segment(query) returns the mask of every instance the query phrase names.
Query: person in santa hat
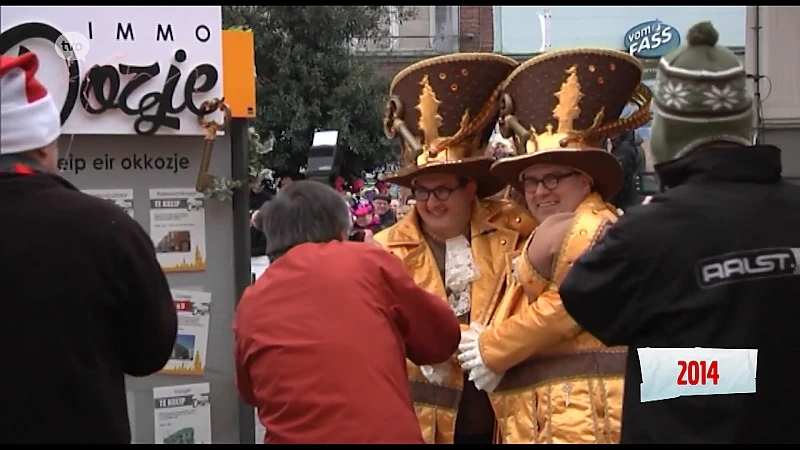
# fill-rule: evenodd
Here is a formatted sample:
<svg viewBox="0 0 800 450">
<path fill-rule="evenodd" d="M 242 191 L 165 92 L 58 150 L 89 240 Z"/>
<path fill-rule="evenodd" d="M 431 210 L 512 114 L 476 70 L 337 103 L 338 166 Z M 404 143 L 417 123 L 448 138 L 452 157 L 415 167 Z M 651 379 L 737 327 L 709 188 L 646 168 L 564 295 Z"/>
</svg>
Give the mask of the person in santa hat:
<svg viewBox="0 0 800 450">
<path fill-rule="evenodd" d="M 116 205 L 82 193 L 58 175 L 58 139 L 60 135 L 60 114 L 46 88 L 35 79 L 39 61 L 33 52 L 17 57 L 0 56 L 0 256 L 0 353 L 4 361 L 0 374 L 0 444 L 131 443 L 124 375 L 147 376 L 161 369 L 171 356 L 177 332 L 177 317 L 167 281 L 156 259 L 152 242 L 141 226 Z"/>
</svg>

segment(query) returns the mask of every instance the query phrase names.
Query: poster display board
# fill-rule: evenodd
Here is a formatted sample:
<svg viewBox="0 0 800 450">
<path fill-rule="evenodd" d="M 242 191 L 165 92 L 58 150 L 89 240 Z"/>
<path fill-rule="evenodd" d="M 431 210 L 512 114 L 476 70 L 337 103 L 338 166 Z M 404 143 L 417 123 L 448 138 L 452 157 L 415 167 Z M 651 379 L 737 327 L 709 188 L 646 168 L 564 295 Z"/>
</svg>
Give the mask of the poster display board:
<svg viewBox="0 0 800 450">
<path fill-rule="evenodd" d="M 176 301 L 181 302 L 179 316 L 180 334 L 193 335 L 197 356 L 193 355 L 188 370 L 174 370 L 182 374 L 168 374 L 169 369 L 145 378 L 127 378 L 126 383 L 129 394 L 133 442 L 146 444 L 156 442 L 157 435 L 154 427 L 153 388 L 199 382 L 209 382 L 212 406 L 210 410 L 212 443 L 240 443 L 239 400 L 234 381 L 232 322 L 235 304 L 232 258 L 233 248 L 232 208 L 230 202 L 204 199 L 203 217 L 207 236 L 205 254 L 207 265 L 204 271 L 180 272 L 168 272 L 167 277 Z M 62 136 L 60 144 L 65 150 L 71 143 L 70 154 L 73 160 L 91 161 L 113 147 L 121 154 L 135 155 L 146 147 L 150 153 L 179 151 L 189 160 L 188 166 L 177 173 L 155 169 L 144 172 L 119 168 L 108 170 L 96 170 L 89 163 L 87 169 L 77 172 L 64 170 L 61 175 L 81 190 L 90 191 L 117 189 L 132 189 L 134 217 L 148 233 L 151 229 L 151 189 L 171 190 L 193 185 L 201 157 L 202 137 L 114 136 Z M 222 176 L 230 176 L 229 141 L 225 136 L 217 139 L 211 165 L 213 172 Z M 188 360 L 176 361 L 173 357 L 165 368 L 170 369 L 186 368 Z M 198 313 L 205 308 L 205 302 L 208 307 L 207 315 L 189 314 L 188 309 Z M 195 369 L 195 361 L 199 361 L 199 367 Z M 251 433 L 245 441 L 252 439 Z"/>
<path fill-rule="evenodd" d="M 62 135 L 59 141 L 59 174 L 85 193 L 110 201 L 124 209 L 150 235 L 180 311 L 180 336 L 165 370 L 148 377 L 125 379 L 133 443 L 206 443 L 235 444 L 252 440 L 251 413 L 242 413 L 234 381 L 232 321 L 237 298 L 234 265 L 233 208 L 231 201 L 207 200 L 194 190 L 205 142 L 198 118 L 203 101 L 223 98 L 223 41 L 221 6 L 48 7 L 2 6 L 0 10 L 0 53 L 10 56 L 32 51 L 40 59 L 37 77 L 54 99 L 61 115 Z M 231 178 L 231 136 L 218 134 L 209 168 L 215 176 Z M 255 108 L 254 89 L 238 91 L 236 111 L 243 110 L 252 118 Z M 252 57 L 252 36 L 240 35 L 227 45 L 235 50 L 240 42 L 249 42 Z M 254 83 L 254 74 L 240 71 L 246 81 L 232 79 L 234 87 Z M 178 405 L 180 397 L 192 402 Z"/>
</svg>

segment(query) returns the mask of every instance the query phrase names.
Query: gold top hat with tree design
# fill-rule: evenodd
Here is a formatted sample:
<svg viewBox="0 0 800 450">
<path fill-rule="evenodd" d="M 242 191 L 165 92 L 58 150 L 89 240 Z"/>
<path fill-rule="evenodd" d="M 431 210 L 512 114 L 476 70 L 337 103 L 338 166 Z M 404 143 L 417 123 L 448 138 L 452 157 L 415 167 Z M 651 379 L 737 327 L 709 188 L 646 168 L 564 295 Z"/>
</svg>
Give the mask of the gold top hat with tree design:
<svg viewBox="0 0 800 450">
<path fill-rule="evenodd" d="M 519 65 L 514 59 L 489 53 L 458 53 L 427 59 L 414 64 L 399 72 L 391 84 L 384 122 L 384 131 L 389 138 L 401 137 L 402 169 L 386 175 L 385 180 L 409 188 L 415 178 L 423 174 L 448 173 L 476 180 L 479 198 L 495 194 L 505 186 L 505 182 L 492 175 L 489 170 L 494 159 L 485 155 L 485 150 L 497 119 L 501 82 Z"/>
<path fill-rule="evenodd" d="M 642 66 L 638 60 L 626 53 L 614 50 L 586 48 L 547 52 L 520 65 L 502 85 L 500 128 L 504 137 L 514 137 L 518 155 L 494 162 L 491 172 L 518 189 L 522 189 L 520 176 L 524 170 L 535 164 L 552 164 L 572 167 L 592 177 L 594 189 L 607 200 L 620 189 L 622 182 L 622 169 L 616 158 L 604 149 L 606 139 L 641 126 L 650 120 L 650 90 L 641 82 Z M 639 108 L 628 117 L 620 118 L 621 113 L 628 103 L 634 103 Z"/>
</svg>

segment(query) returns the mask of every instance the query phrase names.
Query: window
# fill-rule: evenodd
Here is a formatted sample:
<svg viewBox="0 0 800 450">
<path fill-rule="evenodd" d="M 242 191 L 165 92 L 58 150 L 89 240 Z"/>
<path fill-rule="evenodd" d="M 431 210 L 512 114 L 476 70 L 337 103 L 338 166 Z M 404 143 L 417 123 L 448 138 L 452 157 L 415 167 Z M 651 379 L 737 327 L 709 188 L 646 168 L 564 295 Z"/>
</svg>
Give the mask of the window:
<svg viewBox="0 0 800 450">
<path fill-rule="evenodd" d="M 389 18 L 389 22 L 386 39 L 373 40 L 373 41 L 357 38 L 352 39 L 350 43 L 350 47 L 353 52 L 387 52 L 395 50 L 398 44 L 401 31 L 400 28 L 400 23 L 397 6 L 387 6 Z"/>
<path fill-rule="evenodd" d="M 389 6 L 389 18 L 390 22 L 389 27 L 389 41 L 388 50 L 395 50 L 399 42 L 400 30 L 400 24 L 398 8 L 397 6 Z"/>
<path fill-rule="evenodd" d="M 430 37 L 429 48 L 441 53 L 450 53 L 459 51 L 459 19 L 460 13 L 459 6 L 429 6 Z"/>
<path fill-rule="evenodd" d="M 388 37 L 380 42 L 366 42 L 355 38 L 350 45 L 354 52 L 373 52 L 377 53 L 392 52 L 409 54 L 444 53 L 452 53 L 458 51 L 458 30 L 459 6 L 406 6 L 402 8 L 412 8 L 416 10 L 415 17 L 400 21 L 400 6 L 389 6 L 389 21 L 387 33 Z"/>
</svg>

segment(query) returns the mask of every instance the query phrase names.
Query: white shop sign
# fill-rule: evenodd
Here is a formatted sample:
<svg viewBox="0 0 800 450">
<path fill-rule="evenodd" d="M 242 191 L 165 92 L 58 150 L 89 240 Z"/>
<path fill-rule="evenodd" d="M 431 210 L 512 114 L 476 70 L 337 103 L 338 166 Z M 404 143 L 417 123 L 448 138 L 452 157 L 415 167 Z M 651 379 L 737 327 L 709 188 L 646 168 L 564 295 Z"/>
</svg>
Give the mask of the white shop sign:
<svg viewBox="0 0 800 450">
<path fill-rule="evenodd" d="M 4 7 L 0 8 L 0 52 L 7 55 L 18 55 L 21 47 L 37 54 L 40 60 L 39 79 L 48 89 L 61 110 L 62 125 L 64 134 L 144 134 L 199 135 L 203 132 L 197 121 L 197 113 L 203 101 L 222 97 L 221 6 L 158 7 L 152 6 L 118 7 Z M 77 61 L 66 61 L 56 50 L 56 43 L 63 44 L 64 36 L 76 41 L 75 36 L 85 36 L 88 49 L 78 44 Z"/>
</svg>

